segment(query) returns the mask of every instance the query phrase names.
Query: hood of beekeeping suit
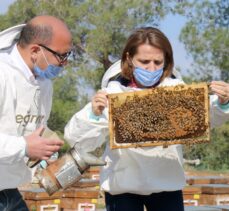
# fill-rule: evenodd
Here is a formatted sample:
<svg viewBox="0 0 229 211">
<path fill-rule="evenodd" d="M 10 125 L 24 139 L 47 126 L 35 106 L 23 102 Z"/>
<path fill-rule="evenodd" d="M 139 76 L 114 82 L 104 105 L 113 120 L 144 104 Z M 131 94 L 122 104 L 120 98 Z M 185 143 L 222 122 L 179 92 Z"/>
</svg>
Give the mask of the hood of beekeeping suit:
<svg viewBox="0 0 229 211">
<path fill-rule="evenodd" d="M 174 76 L 178 79 L 182 80 L 182 78 L 181 73 L 174 68 L 172 72 Z"/>
<path fill-rule="evenodd" d="M 116 75 L 121 72 L 121 60 L 119 60 L 116 62 L 108 68 L 108 69 L 105 73 L 102 79 L 101 88 L 103 88 L 107 87 L 109 80 Z M 177 79 L 181 79 L 182 81 L 182 77 L 180 73 L 174 68 L 173 70 L 173 74 Z"/>
<path fill-rule="evenodd" d="M 23 28 L 26 24 L 20 24 L 22 25 L 18 25 L 5 29 L 5 30 L 0 32 L 0 49 L 8 48 L 9 47 L 14 43 L 16 42 L 19 37 L 21 32 Z"/>
<path fill-rule="evenodd" d="M 109 79 L 113 77 L 119 73 L 121 72 L 121 60 L 119 60 L 116 62 L 108 68 L 108 69 L 105 73 L 102 79 L 101 88 L 103 88 L 107 87 L 107 85 L 109 81 Z"/>
</svg>

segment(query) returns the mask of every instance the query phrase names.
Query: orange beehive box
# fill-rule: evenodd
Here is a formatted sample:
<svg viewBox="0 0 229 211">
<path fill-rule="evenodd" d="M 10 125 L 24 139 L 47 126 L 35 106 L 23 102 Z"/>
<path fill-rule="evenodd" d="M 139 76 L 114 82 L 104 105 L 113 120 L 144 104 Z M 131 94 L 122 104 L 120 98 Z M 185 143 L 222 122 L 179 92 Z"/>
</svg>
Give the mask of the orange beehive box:
<svg viewBox="0 0 229 211">
<path fill-rule="evenodd" d="M 77 209 L 79 205 L 80 204 L 84 204 L 86 203 L 91 204 L 95 204 L 96 206 L 99 196 L 99 190 L 98 190 L 87 188 L 83 189 L 69 189 L 63 192 L 62 197 L 61 204 L 61 208 L 66 209 Z"/>
<path fill-rule="evenodd" d="M 61 192 L 57 192 L 50 196 L 46 193 L 44 189 L 40 188 L 36 188 L 32 189 L 26 190 L 21 191 L 21 192 L 26 203 L 30 211 L 38 210 L 47 211 L 45 210 L 54 211 L 59 211 L 60 209 L 61 198 L 62 194 Z"/>
<path fill-rule="evenodd" d="M 186 179 L 187 184 L 191 185 L 200 184 L 229 184 L 229 177 L 221 176 L 217 176 L 212 175 L 208 176 L 188 176 Z"/>
<path fill-rule="evenodd" d="M 76 210 L 78 208 L 79 204 L 86 204 L 84 203 L 93 204 L 97 205 L 97 200 L 99 197 L 99 193 L 100 193 L 98 188 L 70 188 L 65 190 L 57 192 L 50 196 L 46 193 L 44 189 L 38 189 L 26 190 L 22 191 L 22 194 L 30 211 L 35 211 L 33 210 L 40 211 L 59 211 L 62 209 L 74 209 Z"/>
<path fill-rule="evenodd" d="M 187 186 L 182 190 L 183 194 L 184 204 L 186 206 L 197 206 L 199 205 L 199 201 L 201 197 L 201 187 L 191 186 Z"/>
</svg>

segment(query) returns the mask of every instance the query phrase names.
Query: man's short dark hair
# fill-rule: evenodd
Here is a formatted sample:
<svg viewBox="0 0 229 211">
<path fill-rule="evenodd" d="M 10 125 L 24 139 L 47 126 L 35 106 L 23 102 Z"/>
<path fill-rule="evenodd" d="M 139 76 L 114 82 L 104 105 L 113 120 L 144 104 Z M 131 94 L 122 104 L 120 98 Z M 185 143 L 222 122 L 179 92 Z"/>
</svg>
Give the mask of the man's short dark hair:
<svg viewBox="0 0 229 211">
<path fill-rule="evenodd" d="M 53 34 L 53 31 L 51 26 L 43 25 L 36 25 L 28 23 L 29 24 L 26 24 L 22 30 L 20 37 L 18 42 L 21 47 L 24 47 L 28 45 L 33 43 L 40 44 L 48 45 L 51 42 Z"/>
</svg>

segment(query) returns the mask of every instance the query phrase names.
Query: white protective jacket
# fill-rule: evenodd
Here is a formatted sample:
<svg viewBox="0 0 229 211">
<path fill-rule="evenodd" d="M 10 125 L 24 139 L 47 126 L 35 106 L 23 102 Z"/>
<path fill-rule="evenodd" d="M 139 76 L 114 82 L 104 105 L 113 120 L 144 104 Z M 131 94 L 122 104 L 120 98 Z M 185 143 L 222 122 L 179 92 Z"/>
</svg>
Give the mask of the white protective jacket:
<svg viewBox="0 0 229 211">
<path fill-rule="evenodd" d="M 29 77 L 28 75 L 32 76 L 32 74 L 17 50 L 15 43 L 24 25 L 20 25 L 8 29 L 0 33 L 0 173 L 0 191 L 6 189 L 15 188 L 31 180 L 31 170 L 26 165 L 25 148 L 26 144 L 23 135 L 28 135 L 41 125 L 45 125 L 50 113 L 52 101 L 52 82 L 49 80 L 37 80 L 33 77 Z"/>
<path fill-rule="evenodd" d="M 167 148 L 159 147 L 152 147 L 132 148 L 111 150 L 109 147 L 109 141 L 107 143 L 104 155 L 107 165 L 103 167 L 100 176 L 101 189 L 112 194 L 131 193 L 146 195 L 157 192 L 181 190 L 185 184 L 185 178 L 182 166 L 182 149 L 181 145 L 172 145 Z M 80 111 L 74 115 L 65 128 L 65 137 L 71 145 L 85 150 L 89 152 L 92 151 L 108 140 L 108 109 L 106 108 L 101 116 L 97 117 L 92 114 L 91 103 L 89 103 Z M 120 62 L 116 62 L 105 74 L 102 81 L 102 88 L 106 90 L 109 93 L 118 93 L 137 90 L 132 88 L 123 86 L 117 81 L 108 82 L 110 78 L 120 72 Z M 211 100 L 211 112 L 212 126 L 218 125 L 229 119 L 229 110 L 225 111 L 221 110 L 216 104 L 217 98 L 215 95 Z M 159 86 L 173 86 L 184 82 L 180 79 L 165 78 Z M 173 73 L 178 78 L 177 72 Z"/>
</svg>

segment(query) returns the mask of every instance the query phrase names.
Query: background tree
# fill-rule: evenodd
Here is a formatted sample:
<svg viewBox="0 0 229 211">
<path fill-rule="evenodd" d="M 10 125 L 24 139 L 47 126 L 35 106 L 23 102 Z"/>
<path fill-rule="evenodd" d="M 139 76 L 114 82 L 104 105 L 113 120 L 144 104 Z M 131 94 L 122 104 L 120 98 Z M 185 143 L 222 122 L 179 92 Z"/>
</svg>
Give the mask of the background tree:
<svg viewBox="0 0 229 211">
<path fill-rule="evenodd" d="M 98 89 L 100 85 L 101 78 L 105 70 L 115 61 L 119 58 L 126 38 L 133 29 L 139 26 L 144 25 L 158 26 L 163 17 L 170 12 L 178 11 L 177 6 L 181 12 L 181 8 L 187 3 L 184 1 L 178 1 L 166 0 L 153 0 L 149 1 L 141 0 L 117 0 L 113 1 L 109 0 L 100 0 L 96 1 L 92 0 L 55 0 L 51 1 L 43 0 L 17 0 L 14 4 L 10 6 L 9 10 L 6 15 L 0 15 L 0 28 L 1 30 L 10 26 L 27 21 L 36 15 L 43 14 L 47 14 L 54 15 L 63 19 L 69 26 L 73 34 L 74 40 L 74 45 L 77 55 L 75 66 L 77 69 L 77 76 L 80 76 L 81 85 L 85 83 L 93 88 Z"/>
<path fill-rule="evenodd" d="M 183 29 L 180 36 L 180 40 L 185 44 L 186 49 L 192 56 L 195 62 L 194 66 L 196 73 L 202 77 L 202 79 L 206 79 L 210 80 L 215 77 L 221 78 L 224 80 L 229 80 L 229 61 L 228 57 L 229 53 L 229 0 L 218 0 L 214 1 L 204 0 L 202 1 L 193 1 L 192 5 L 186 14 L 188 21 L 186 25 Z M 216 74 L 217 70 L 219 74 Z"/>
<path fill-rule="evenodd" d="M 144 25 L 156 26 L 160 25 L 160 21 L 169 13 L 185 15 L 188 19 L 187 24 L 183 30 L 180 38 L 184 43 L 189 53 L 193 56 L 195 64 L 194 68 L 206 78 L 211 79 L 214 71 L 218 69 L 222 74 L 227 76 L 228 69 L 228 0 L 208 1 L 195 1 L 153 0 L 149 1 L 141 0 L 117 0 L 113 1 L 109 0 L 54 0 L 50 1 L 46 0 L 17 0 L 9 9 L 5 15 L 0 15 L 0 30 L 4 29 L 17 24 L 23 23 L 37 15 L 46 14 L 53 15 L 63 19 L 67 23 L 73 34 L 75 54 L 75 60 L 72 59 L 66 71 L 63 72 L 64 76 L 54 80 L 54 96 L 52 112 L 49 122 L 49 127 L 57 132 L 62 136 L 64 127 L 71 116 L 77 111 L 84 106 L 91 94 L 100 87 L 101 78 L 105 70 L 114 62 L 119 59 L 122 49 L 127 37 L 134 28 Z M 212 145 L 197 145 L 191 148 L 185 148 L 186 156 L 190 158 L 202 158 L 202 168 L 228 168 L 228 135 L 226 131 L 229 131 L 228 124 L 221 129 L 213 130 L 212 141 Z M 191 82 L 190 78 L 186 78 L 188 82 Z"/>
<path fill-rule="evenodd" d="M 50 1 L 46 0 L 18 0 L 10 6 L 8 12 L 4 15 L 0 15 L 0 30 L 4 29 L 17 24 L 23 23 L 37 15 L 47 14 L 56 16 L 64 20 L 72 31 L 74 40 L 75 59 L 71 61 L 67 71 L 63 73 L 66 76 L 58 78 L 54 82 L 54 98 L 52 112 L 49 121 L 49 127 L 62 135 L 64 127 L 71 116 L 85 104 L 93 91 L 99 89 L 102 76 L 106 69 L 115 61 L 119 58 L 125 41 L 130 32 L 138 26 L 145 25 L 157 26 L 162 18 L 171 11 L 172 13 L 176 8 L 176 4 L 170 0 L 154 0 L 150 1 L 140 0 L 117 0 L 113 1 L 109 0 L 100 0 L 96 1 L 92 0 L 54 0 Z"/>
<path fill-rule="evenodd" d="M 185 45 L 187 51 L 192 55 L 194 62 L 193 66 L 195 71 L 193 75 L 198 80 L 211 81 L 214 77 L 228 82 L 229 76 L 229 5 L 229 1 L 224 0 L 209 1 L 205 0 L 203 1 L 193 1 L 191 7 L 186 12 L 186 16 L 188 20 L 180 35 L 180 39 Z M 198 158 L 201 159 L 201 164 L 198 168 L 207 169 L 213 169 L 217 170 L 222 169 L 229 169 L 229 154 L 228 152 L 229 146 L 228 142 L 229 138 L 228 134 L 229 128 L 229 124 L 225 124 L 223 127 L 212 130 L 211 135 L 211 143 L 184 147 L 185 157 L 188 159 L 194 159 Z"/>
<path fill-rule="evenodd" d="M 189 159 L 197 159 L 197 158 L 201 160 L 201 164 L 196 168 L 198 169 L 219 170 L 228 170 L 229 168 L 229 124 L 224 124 L 222 127 L 218 128 L 212 130 L 211 137 L 211 143 L 201 144 L 185 147 L 185 157 Z"/>
</svg>

